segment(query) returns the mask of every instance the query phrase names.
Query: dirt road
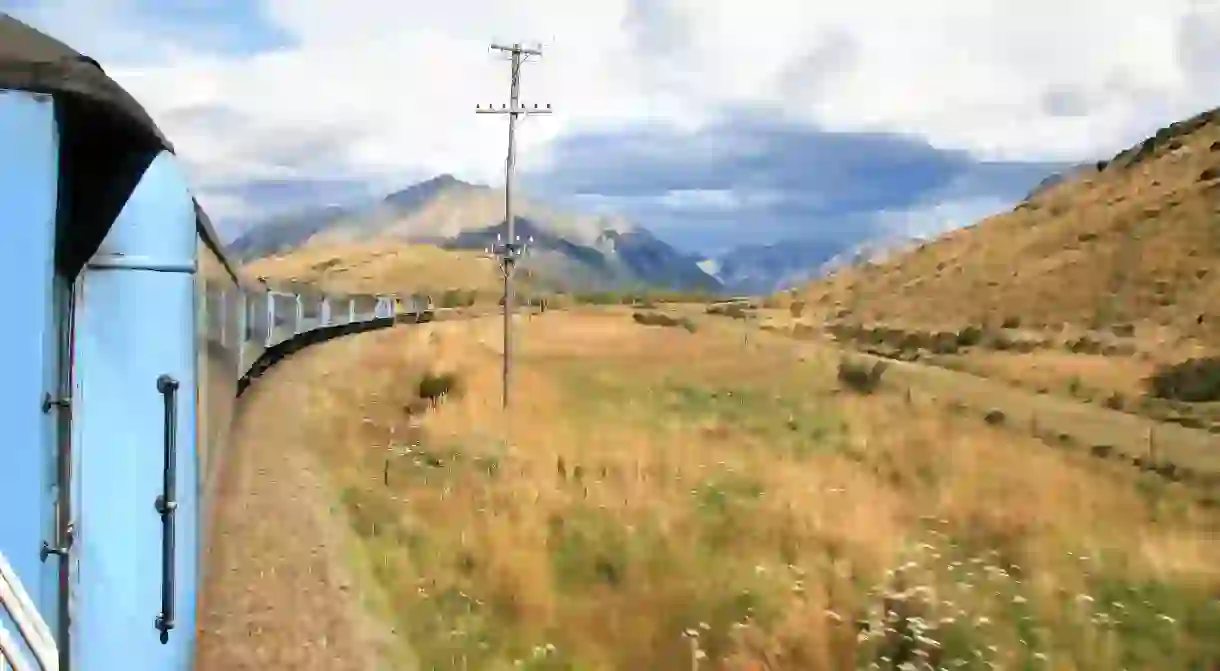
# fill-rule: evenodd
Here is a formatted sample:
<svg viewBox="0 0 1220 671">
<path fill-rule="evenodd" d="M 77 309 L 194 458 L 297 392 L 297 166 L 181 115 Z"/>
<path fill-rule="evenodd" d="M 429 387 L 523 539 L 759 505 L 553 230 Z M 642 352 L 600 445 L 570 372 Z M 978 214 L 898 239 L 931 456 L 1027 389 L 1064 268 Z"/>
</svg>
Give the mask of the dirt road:
<svg viewBox="0 0 1220 671">
<path fill-rule="evenodd" d="M 1001 410 L 1006 417 L 1005 423 L 1014 427 L 1027 427 L 1041 435 L 1066 436 L 1075 444 L 1087 447 L 1109 446 L 1115 454 L 1130 458 L 1153 458 L 1158 463 L 1170 463 L 1208 477 L 1220 478 L 1220 435 L 1171 423 L 1166 423 L 1096 405 L 1049 395 L 1042 395 L 972 374 L 920 363 L 898 361 L 843 348 L 830 341 L 794 341 L 787 336 L 762 332 L 751 326 L 729 325 L 722 319 L 705 321 L 716 328 L 727 328 L 749 333 L 749 337 L 790 347 L 796 356 L 829 356 L 833 353 L 847 351 L 864 360 L 885 362 L 888 366 L 883 383 L 887 387 L 976 410 L 981 415 L 993 409 Z"/>
<path fill-rule="evenodd" d="M 343 560 L 345 527 L 342 513 L 308 447 L 311 425 L 329 418 L 304 416 L 301 410 L 308 385 L 315 384 L 317 366 L 303 365 L 321 358 L 350 357 L 352 349 L 341 340 L 308 348 L 264 374 L 240 400 L 233 439 L 227 454 L 216 513 L 216 532 L 205 560 L 207 579 L 200 593 L 198 664 L 199 671 L 280 670 L 365 670 L 377 668 L 376 627 L 361 611 L 356 588 Z"/>
<path fill-rule="evenodd" d="M 1095 405 L 1030 392 L 966 373 L 930 366 L 886 359 L 889 367 L 885 375 L 888 384 L 908 387 L 985 412 L 993 408 L 1004 411 L 1009 423 L 1070 435 L 1077 443 L 1088 446 L 1105 445 L 1128 457 L 1149 457 L 1151 448 L 1158 461 L 1167 461 L 1205 474 L 1220 475 L 1220 436 L 1174 424 L 1155 422 L 1145 418 Z"/>
</svg>

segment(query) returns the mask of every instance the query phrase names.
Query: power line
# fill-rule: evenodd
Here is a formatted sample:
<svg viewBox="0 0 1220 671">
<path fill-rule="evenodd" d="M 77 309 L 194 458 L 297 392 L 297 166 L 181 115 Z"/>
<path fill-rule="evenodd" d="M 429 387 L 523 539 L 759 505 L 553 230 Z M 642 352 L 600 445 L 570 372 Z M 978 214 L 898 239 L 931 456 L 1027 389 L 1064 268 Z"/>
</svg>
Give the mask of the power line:
<svg viewBox="0 0 1220 671">
<path fill-rule="evenodd" d="M 524 48 L 519 42 L 510 46 L 492 44 L 491 49 L 509 53 L 511 57 L 511 74 L 510 101 L 507 108 L 502 104 L 500 108 L 476 106 L 476 113 L 495 114 L 507 114 L 509 119 L 508 132 L 508 153 L 506 163 L 505 208 L 506 235 L 502 244 L 497 245 L 495 252 L 500 257 L 503 276 L 503 360 L 502 401 L 505 408 L 509 407 L 512 365 L 512 316 L 514 308 L 514 298 L 513 276 L 517 259 L 524 250 L 519 238 L 515 233 L 512 196 L 515 166 L 515 132 L 518 115 L 551 114 L 550 104 L 540 109 L 536 103 L 531 109 L 527 109 L 519 103 L 520 75 L 521 64 L 530 56 L 542 56 L 541 48 Z"/>
</svg>

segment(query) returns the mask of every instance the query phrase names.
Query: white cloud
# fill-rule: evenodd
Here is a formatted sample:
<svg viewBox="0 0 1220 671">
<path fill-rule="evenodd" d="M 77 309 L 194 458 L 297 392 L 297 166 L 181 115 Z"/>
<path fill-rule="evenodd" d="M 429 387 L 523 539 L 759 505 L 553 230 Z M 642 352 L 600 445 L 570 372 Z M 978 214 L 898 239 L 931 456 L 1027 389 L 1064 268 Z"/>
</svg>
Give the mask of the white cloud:
<svg viewBox="0 0 1220 671">
<path fill-rule="evenodd" d="M 194 166 L 205 204 L 236 212 L 238 205 L 205 197 L 220 186 L 253 178 L 324 178 L 356 175 L 385 190 L 440 171 L 490 183 L 500 181 L 505 148 L 504 118 L 474 115 L 474 104 L 506 102 L 509 66 L 486 49 L 489 41 L 541 41 L 546 57 L 523 67 L 523 99 L 555 106 L 554 116 L 527 119 L 520 132 L 521 167 L 546 166 L 548 143 L 562 135 L 649 121 L 697 130 L 728 108 L 761 107 L 831 130 L 889 130 L 920 135 L 937 147 L 964 149 L 984 158 L 1077 160 L 1107 154 L 1170 121 L 1218 102 L 1205 66 L 1181 50 L 1185 15 L 1199 12 L 1190 25 L 1220 27 L 1220 3 L 1183 0 L 860 0 L 828 3 L 805 0 L 426 0 L 265 0 L 266 13 L 295 44 L 251 57 L 194 51 L 106 16 L 123 16 L 97 0 L 62 1 L 40 14 L 41 25 L 95 54 L 150 110 Z M 293 145 L 330 142 L 326 160 L 304 161 Z M 142 61 L 133 45 L 145 45 L 149 57 Z M 188 111 L 226 110 L 212 117 Z M 1191 34 L 1196 45 L 1209 36 Z"/>
</svg>

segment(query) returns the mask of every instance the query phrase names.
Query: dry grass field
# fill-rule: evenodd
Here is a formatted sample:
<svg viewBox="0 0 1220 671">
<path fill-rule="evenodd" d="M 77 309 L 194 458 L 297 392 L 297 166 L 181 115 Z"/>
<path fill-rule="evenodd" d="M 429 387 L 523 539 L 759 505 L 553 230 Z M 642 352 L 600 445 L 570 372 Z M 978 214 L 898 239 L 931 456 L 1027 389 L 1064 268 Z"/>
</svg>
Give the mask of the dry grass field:
<svg viewBox="0 0 1220 671">
<path fill-rule="evenodd" d="M 1204 669 L 1220 664 L 1220 512 L 1199 505 L 1186 487 L 1074 450 L 1056 449 L 1020 431 L 890 393 L 862 395 L 838 388 L 833 349 L 743 329 L 722 319 L 699 319 L 695 330 L 638 324 L 621 311 L 585 310 L 522 318 L 515 403 L 507 417 L 499 408 L 498 327 L 495 318 L 405 327 L 335 341 L 297 355 L 254 387 L 268 399 L 291 390 L 294 411 L 262 422 L 288 421 L 282 442 L 263 444 L 277 484 L 305 463 L 319 482 L 307 507 L 329 521 L 311 530 L 281 523 L 270 509 L 249 509 L 263 550 L 336 528 L 324 545 L 354 583 L 339 590 L 352 605 L 309 631 L 347 647 L 368 639 L 386 669 L 855 669 L 859 668 Z M 211 645 L 228 650 L 226 669 L 257 668 L 250 659 L 281 660 L 275 668 L 365 668 L 347 648 L 347 662 L 311 664 L 251 647 L 301 646 L 292 618 L 310 619 L 299 596 L 280 606 L 274 589 L 312 589 L 305 551 L 295 572 L 233 579 L 235 599 Z M 435 405 L 420 399 L 448 391 Z"/>
</svg>

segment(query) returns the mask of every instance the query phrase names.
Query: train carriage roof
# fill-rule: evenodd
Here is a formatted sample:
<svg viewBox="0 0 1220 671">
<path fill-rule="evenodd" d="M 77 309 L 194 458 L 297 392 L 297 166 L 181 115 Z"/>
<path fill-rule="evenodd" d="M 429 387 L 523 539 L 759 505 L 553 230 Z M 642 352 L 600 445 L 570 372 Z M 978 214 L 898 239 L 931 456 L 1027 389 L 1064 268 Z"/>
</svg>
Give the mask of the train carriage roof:
<svg viewBox="0 0 1220 671">
<path fill-rule="evenodd" d="M 148 166 L 160 152 L 174 150 L 143 107 L 131 95 L 108 76 L 96 61 L 6 14 L 0 13 L 0 89 L 20 90 L 49 94 L 54 98 L 60 141 L 60 199 L 58 208 L 56 261 L 61 272 L 75 276 L 97 249 Z"/>
</svg>

